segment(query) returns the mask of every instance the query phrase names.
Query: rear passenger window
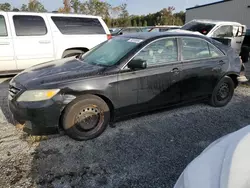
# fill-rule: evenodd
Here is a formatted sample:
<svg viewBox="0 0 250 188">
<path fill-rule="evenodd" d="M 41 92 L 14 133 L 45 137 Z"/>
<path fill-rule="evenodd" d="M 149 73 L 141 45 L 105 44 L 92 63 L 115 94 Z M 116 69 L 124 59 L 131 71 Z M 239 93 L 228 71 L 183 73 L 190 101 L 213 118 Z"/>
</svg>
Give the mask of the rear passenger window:
<svg viewBox="0 0 250 188">
<path fill-rule="evenodd" d="M 220 57 L 224 55 L 219 49 L 214 46 L 210 44 L 208 44 L 209 46 L 210 53 L 211 57 Z"/>
<path fill-rule="evenodd" d="M 95 18 L 91 18 L 73 17 L 62 17 L 52 16 L 51 18 L 62 34 L 69 35 L 74 35 L 93 34 L 106 34 L 104 29 L 99 20 Z"/>
<path fill-rule="evenodd" d="M 18 15 L 17 16 L 16 14 L 13 18 L 16 34 L 18 36 L 39 36 L 46 35 L 47 33 L 47 28 L 45 22 L 43 18 L 39 16 Z"/>
<path fill-rule="evenodd" d="M 183 60 L 189 60 L 200 59 L 212 57 L 210 55 L 209 47 L 208 49 L 208 43 L 203 40 L 192 38 L 186 38 L 182 39 L 182 52 Z"/>
<path fill-rule="evenodd" d="M 7 31 L 6 24 L 4 16 L 0 15 L 0 37 L 3 37 L 8 36 Z"/>
</svg>

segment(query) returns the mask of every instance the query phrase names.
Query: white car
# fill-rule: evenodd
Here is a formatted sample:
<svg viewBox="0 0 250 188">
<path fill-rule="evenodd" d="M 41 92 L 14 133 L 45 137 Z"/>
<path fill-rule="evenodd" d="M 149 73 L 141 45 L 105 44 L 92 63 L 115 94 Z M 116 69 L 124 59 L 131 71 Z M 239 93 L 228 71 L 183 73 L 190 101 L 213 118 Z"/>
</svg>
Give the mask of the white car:
<svg viewBox="0 0 250 188">
<path fill-rule="evenodd" d="M 85 52 L 99 44 L 105 41 L 111 37 L 109 29 L 101 17 L 95 16 L 71 14 L 49 13 L 14 12 L 0 12 L 0 74 L 13 74 L 34 65 L 49 61 L 77 55 Z"/>
<path fill-rule="evenodd" d="M 250 142 L 250 125 L 238 131 L 225 136 L 219 139 L 214 142 L 203 151 L 200 155 L 190 163 L 181 175 L 178 180 L 174 187 L 175 188 L 250 188 L 250 152 L 249 148 Z"/>
</svg>

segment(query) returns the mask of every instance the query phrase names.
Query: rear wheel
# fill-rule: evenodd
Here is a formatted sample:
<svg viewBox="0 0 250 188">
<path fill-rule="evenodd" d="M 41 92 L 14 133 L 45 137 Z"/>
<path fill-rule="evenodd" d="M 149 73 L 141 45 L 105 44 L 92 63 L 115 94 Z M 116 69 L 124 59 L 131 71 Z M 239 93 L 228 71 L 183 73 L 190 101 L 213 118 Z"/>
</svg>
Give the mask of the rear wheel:
<svg viewBox="0 0 250 188">
<path fill-rule="evenodd" d="M 233 96 L 234 92 L 234 88 L 235 88 L 233 80 L 230 77 L 226 76 L 225 77 L 220 80 L 220 81 L 214 89 L 212 94 L 210 98 L 210 105 L 214 106 L 215 107 L 220 107 L 225 106 L 229 103 Z"/>
<path fill-rule="evenodd" d="M 92 139 L 98 137 L 104 131 L 108 124 L 110 119 L 110 111 L 108 105 L 100 97 L 93 95 L 85 95 L 78 98 L 71 103 L 66 107 L 65 112 L 63 118 L 63 127 L 67 135 L 72 138 L 79 141 Z"/>
</svg>

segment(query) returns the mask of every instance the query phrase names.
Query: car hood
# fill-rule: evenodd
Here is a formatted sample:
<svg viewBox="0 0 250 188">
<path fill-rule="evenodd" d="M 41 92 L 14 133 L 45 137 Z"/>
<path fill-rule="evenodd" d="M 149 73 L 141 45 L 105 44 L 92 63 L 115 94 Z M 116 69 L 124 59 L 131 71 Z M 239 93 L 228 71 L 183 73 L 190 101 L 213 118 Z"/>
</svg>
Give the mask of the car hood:
<svg viewBox="0 0 250 188">
<path fill-rule="evenodd" d="M 194 160 L 190 163 L 181 175 L 178 180 L 174 188 L 240 188 L 250 188 L 250 152 L 249 148 L 250 142 L 250 126 L 247 127 L 223 137 L 220 139 L 214 142 L 207 148 Z"/>
<path fill-rule="evenodd" d="M 59 82 L 66 80 L 74 79 L 78 78 L 87 77 L 100 74 L 101 73 L 105 70 L 105 68 L 100 66 L 92 65 L 84 62 L 74 57 L 71 57 L 67 58 L 48 62 L 33 66 L 23 71 L 18 74 L 11 80 L 10 85 L 14 82 L 27 88 L 28 86 L 28 88 L 36 86 L 43 84 L 49 84 Z"/>
</svg>

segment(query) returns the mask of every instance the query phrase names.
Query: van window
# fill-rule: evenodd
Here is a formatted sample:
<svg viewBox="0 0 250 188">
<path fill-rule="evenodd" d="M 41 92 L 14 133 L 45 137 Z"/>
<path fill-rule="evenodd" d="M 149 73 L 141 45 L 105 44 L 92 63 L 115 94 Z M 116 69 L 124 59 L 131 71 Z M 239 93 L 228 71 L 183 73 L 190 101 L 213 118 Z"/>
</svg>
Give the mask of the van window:
<svg viewBox="0 0 250 188">
<path fill-rule="evenodd" d="M 186 24 L 182 27 L 181 28 L 182 30 L 195 31 L 200 32 L 202 34 L 206 35 L 214 28 L 215 24 L 211 23 L 200 22 L 194 21 L 192 21 Z"/>
<path fill-rule="evenodd" d="M 0 37 L 3 37 L 8 36 L 7 31 L 5 20 L 5 19 L 1 14 L 0 16 Z"/>
<path fill-rule="evenodd" d="M 229 26 L 224 25 L 226 26 L 222 26 L 220 27 L 214 32 L 213 37 L 223 38 L 226 37 L 232 37 L 234 36 L 233 31 L 233 26 L 227 25 Z"/>
<path fill-rule="evenodd" d="M 43 18 L 39 16 L 20 15 L 14 15 L 13 18 L 16 34 L 18 36 L 39 36 L 46 35 L 47 33 L 47 28 L 45 22 Z"/>
<path fill-rule="evenodd" d="M 106 34 L 103 27 L 98 19 L 94 18 L 73 17 L 64 17 L 52 16 L 51 18 L 62 34 L 69 35 L 74 35 L 93 34 Z"/>
</svg>

